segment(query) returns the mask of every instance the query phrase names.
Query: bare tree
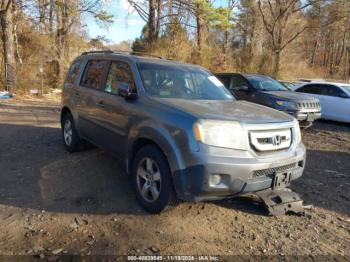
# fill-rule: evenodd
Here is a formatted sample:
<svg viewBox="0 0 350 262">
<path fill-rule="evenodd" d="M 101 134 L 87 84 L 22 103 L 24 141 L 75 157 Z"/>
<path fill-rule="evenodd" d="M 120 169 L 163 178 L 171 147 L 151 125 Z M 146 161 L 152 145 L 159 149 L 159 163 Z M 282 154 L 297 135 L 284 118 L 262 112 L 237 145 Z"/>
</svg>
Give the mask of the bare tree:
<svg viewBox="0 0 350 262">
<path fill-rule="evenodd" d="M 310 1 L 304 4 L 299 0 L 277 0 L 273 1 L 269 0 L 265 1 L 259 0 L 258 3 L 259 9 L 263 22 L 264 26 L 266 30 L 270 36 L 271 40 L 272 50 L 274 57 L 274 65 L 273 74 L 277 77 L 279 73 L 281 64 L 281 58 L 283 50 L 303 33 L 308 27 L 308 25 L 296 25 L 295 32 L 291 34 L 287 30 L 288 22 L 294 19 L 299 15 L 300 15 L 302 10 L 311 5 L 319 1 L 320 0 Z"/>
<path fill-rule="evenodd" d="M 6 90 L 12 88 L 17 79 L 16 72 L 15 44 L 14 40 L 13 29 L 14 29 L 13 24 L 13 0 L 0 0 L 0 19 L 3 47 L 4 60 L 6 75 Z"/>
</svg>

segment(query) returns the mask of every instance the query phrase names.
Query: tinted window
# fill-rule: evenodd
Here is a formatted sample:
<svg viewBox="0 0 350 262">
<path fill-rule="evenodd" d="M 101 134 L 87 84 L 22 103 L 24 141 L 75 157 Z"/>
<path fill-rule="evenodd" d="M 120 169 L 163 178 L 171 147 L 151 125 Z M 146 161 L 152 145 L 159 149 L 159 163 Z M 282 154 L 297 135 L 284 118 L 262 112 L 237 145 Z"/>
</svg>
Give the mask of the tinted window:
<svg viewBox="0 0 350 262">
<path fill-rule="evenodd" d="M 98 60 L 92 60 L 87 63 L 81 83 L 82 86 L 99 90 L 101 90 L 105 80 L 106 74 L 106 73 L 108 69 L 109 62 L 108 61 Z"/>
<path fill-rule="evenodd" d="M 261 75 L 247 75 L 246 77 L 250 83 L 256 89 L 262 91 L 288 91 L 288 89 L 280 83 L 274 79 L 270 77 Z"/>
<path fill-rule="evenodd" d="M 76 60 L 71 66 L 67 74 L 66 83 L 73 84 L 74 84 L 76 80 L 80 73 L 81 60 Z"/>
<path fill-rule="evenodd" d="M 322 94 L 322 91 L 320 86 L 318 85 L 306 85 L 296 90 L 296 92 L 300 92 L 312 94 Z"/>
<path fill-rule="evenodd" d="M 345 94 L 339 87 L 331 85 L 325 85 L 324 88 L 324 95 L 337 97 L 341 97 L 342 95 L 346 95 Z"/>
<path fill-rule="evenodd" d="M 220 81 L 214 76 L 205 70 L 200 68 L 174 64 L 172 65 L 167 65 L 143 62 L 138 64 L 139 69 L 145 90 L 149 95 L 162 98 L 200 99 L 207 100 L 229 100 L 234 99 L 230 93 Z"/>
<path fill-rule="evenodd" d="M 131 86 L 135 91 L 136 89 L 135 84 L 133 79 L 132 72 L 128 64 L 124 62 L 112 62 L 109 71 L 104 91 L 110 93 L 114 94 L 118 94 L 118 89 L 120 85 L 127 85 Z"/>
<path fill-rule="evenodd" d="M 350 85 L 343 85 L 342 88 L 344 88 L 349 94 L 350 92 Z"/>
<path fill-rule="evenodd" d="M 227 87 L 229 87 L 230 81 L 230 76 L 220 75 L 216 77 Z"/>
<path fill-rule="evenodd" d="M 345 92 L 344 92 L 338 87 L 333 85 L 319 84 L 314 84 L 312 85 L 307 85 L 302 87 L 297 90 L 297 92 L 302 92 L 306 93 L 322 95 L 326 96 L 330 96 L 339 97 L 346 96 Z"/>
<path fill-rule="evenodd" d="M 239 76 L 232 76 L 231 79 L 229 86 L 228 85 L 229 90 L 236 91 L 242 90 L 246 90 L 249 89 L 248 84 L 245 79 Z"/>
</svg>

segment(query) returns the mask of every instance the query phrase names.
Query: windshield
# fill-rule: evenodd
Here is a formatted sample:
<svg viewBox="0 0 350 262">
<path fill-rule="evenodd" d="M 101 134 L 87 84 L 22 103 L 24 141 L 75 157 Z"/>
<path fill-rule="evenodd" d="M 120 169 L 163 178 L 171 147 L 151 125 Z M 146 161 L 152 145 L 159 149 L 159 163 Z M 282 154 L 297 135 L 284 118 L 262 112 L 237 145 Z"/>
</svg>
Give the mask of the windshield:
<svg viewBox="0 0 350 262">
<path fill-rule="evenodd" d="M 143 62 L 138 64 L 139 69 L 145 90 L 150 95 L 155 97 L 164 98 L 198 99 L 209 100 L 232 100 L 233 98 L 231 94 L 217 78 L 206 71 L 199 68 L 180 65 L 163 65 L 152 63 Z"/>
<path fill-rule="evenodd" d="M 350 85 L 343 85 L 342 87 L 350 94 Z"/>
<path fill-rule="evenodd" d="M 253 86 L 256 89 L 262 91 L 288 91 L 288 88 L 287 88 L 283 85 L 277 81 L 270 77 L 266 76 L 246 76 L 246 77 Z"/>
</svg>

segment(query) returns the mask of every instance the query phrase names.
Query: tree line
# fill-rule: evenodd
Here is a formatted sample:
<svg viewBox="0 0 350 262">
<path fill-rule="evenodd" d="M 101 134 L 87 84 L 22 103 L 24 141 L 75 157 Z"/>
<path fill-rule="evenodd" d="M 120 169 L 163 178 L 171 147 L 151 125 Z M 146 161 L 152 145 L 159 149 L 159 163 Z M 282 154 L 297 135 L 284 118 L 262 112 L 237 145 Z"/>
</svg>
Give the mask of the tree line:
<svg viewBox="0 0 350 262">
<path fill-rule="evenodd" d="M 136 54 L 149 54 L 202 65 L 213 71 L 235 71 L 270 74 L 277 78 L 286 78 L 291 79 L 299 77 L 322 78 L 330 78 L 349 81 L 350 71 L 350 0 L 344 0 L 129 0 L 125 0 L 130 6 L 130 10 L 144 20 L 145 26 L 137 39 L 133 42 L 131 49 Z M 51 87 L 60 87 L 66 70 L 71 60 L 83 50 L 114 48 L 101 39 L 89 39 L 84 24 L 84 17 L 91 16 L 104 26 L 125 26 L 112 23 L 114 14 L 106 11 L 113 1 L 91 0 L 0 0 L 0 15 L 2 48 L 0 54 L 3 61 L 0 68 L 2 73 L 1 80 L 5 84 L 16 85 L 19 89 L 23 84 L 22 79 L 35 70 L 24 70 L 28 64 L 39 65 L 44 68 L 44 77 L 45 85 Z"/>
</svg>

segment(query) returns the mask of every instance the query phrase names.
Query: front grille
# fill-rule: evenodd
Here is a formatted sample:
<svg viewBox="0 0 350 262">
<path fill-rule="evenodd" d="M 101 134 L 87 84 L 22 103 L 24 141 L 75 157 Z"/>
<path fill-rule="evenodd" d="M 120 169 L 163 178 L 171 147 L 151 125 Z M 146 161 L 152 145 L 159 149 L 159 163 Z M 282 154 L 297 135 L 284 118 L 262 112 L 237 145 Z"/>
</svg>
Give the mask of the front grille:
<svg viewBox="0 0 350 262">
<path fill-rule="evenodd" d="M 277 151 L 284 150 L 288 149 L 291 145 L 292 141 L 292 131 L 289 127 L 289 129 L 267 130 L 255 130 L 249 131 L 249 139 L 251 148 L 258 153 L 269 153 Z"/>
<path fill-rule="evenodd" d="M 256 177 L 268 176 L 272 176 L 274 173 L 278 172 L 277 173 L 286 171 L 292 169 L 296 167 L 297 163 L 293 163 L 291 164 L 290 164 L 273 168 L 264 169 L 262 170 L 258 170 L 254 171 L 253 175 L 254 179 Z"/>
<path fill-rule="evenodd" d="M 315 101 L 316 102 L 301 102 L 297 103 L 298 107 L 298 108 L 309 109 L 316 109 L 320 108 L 320 103 Z"/>
</svg>

